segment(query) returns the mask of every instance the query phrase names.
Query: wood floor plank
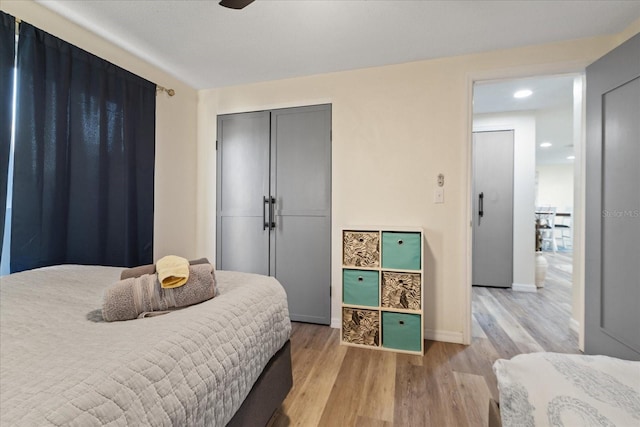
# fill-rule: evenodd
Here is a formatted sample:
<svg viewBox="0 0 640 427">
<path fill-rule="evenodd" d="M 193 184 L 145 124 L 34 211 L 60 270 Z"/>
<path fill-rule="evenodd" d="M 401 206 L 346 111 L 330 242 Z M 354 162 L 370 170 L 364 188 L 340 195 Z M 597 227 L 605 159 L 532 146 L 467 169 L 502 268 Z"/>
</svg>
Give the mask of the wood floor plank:
<svg viewBox="0 0 640 427">
<path fill-rule="evenodd" d="M 294 322 L 292 325 L 292 333 L 291 337 L 292 349 L 292 359 L 297 362 L 292 364 L 293 384 L 293 393 L 299 387 L 304 385 L 309 374 L 313 372 L 313 368 L 322 356 L 322 352 L 332 334 L 335 330 L 328 328 L 319 328 L 315 325 Z"/>
<path fill-rule="evenodd" d="M 330 328 L 318 328 L 314 325 L 305 323 L 292 322 L 292 354 L 299 349 L 305 349 L 318 351 L 322 351 L 326 344 L 326 342 L 334 331 Z"/>
<path fill-rule="evenodd" d="M 466 348 L 464 352 L 461 352 L 452 357 L 450 363 L 455 372 L 460 372 L 483 376 L 492 397 L 497 401 L 499 396 L 497 386 L 497 380 L 493 371 L 493 363 L 500 357 L 492 343 L 487 339 L 474 339 L 472 345 Z"/>
<path fill-rule="evenodd" d="M 295 385 L 283 403 L 283 414 L 290 419 L 290 426 L 299 426 L 303 427 L 320 425 L 319 423 L 330 395 L 348 348 L 339 344 L 339 330 L 332 330 L 328 340 L 324 344 L 308 374 L 303 382 Z M 296 360 L 292 358 L 292 364 L 296 365 Z M 320 328 L 330 328 L 318 326 Z"/>
<path fill-rule="evenodd" d="M 394 425 L 401 426 L 428 426 L 428 410 L 425 403 L 429 401 L 427 382 L 424 377 L 424 371 L 423 367 L 407 363 L 397 367 L 396 371 L 395 384 Z"/>
<path fill-rule="evenodd" d="M 519 312 L 512 309 L 510 310 L 506 308 L 492 295 L 479 297 L 479 301 L 481 301 L 484 306 L 492 315 L 501 326 L 502 329 L 523 353 L 536 352 L 544 351 L 538 343 L 518 321 L 518 316 Z"/>
<path fill-rule="evenodd" d="M 276 410 L 269 421 L 266 427 L 287 427 L 291 425 L 291 421 L 284 411 L 282 406 Z"/>
<path fill-rule="evenodd" d="M 358 409 L 359 416 L 363 416 L 391 423 L 394 421 L 396 362 L 397 353 L 383 351 L 376 353 L 376 357 L 371 358 L 367 368 L 367 373 L 363 387 L 366 395 L 360 401 Z"/>
<path fill-rule="evenodd" d="M 341 368 L 334 382 L 330 396 L 326 404 L 319 422 L 318 426 L 354 425 L 358 415 L 357 410 L 360 401 L 367 398 L 369 390 L 364 387 L 367 382 L 368 369 L 371 359 L 380 356 L 370 350 L 361 348 L 350 348 L 348 352 L 343 359 Z"/>
<path fill-rule="evenodd" d="M 395 425 L 388 421 L 379 420 L 368 417 L 358 416 L 356 420 L 355 427 L 392 427 Z"/>
<path fill-rule="evenodd" d="M 567 302 L 568 296 L 562 300 L 557 300 L 558 294 L 549 295 L 552 291 L 549 285 L 535 293 L 523 293 L 506 290 L 499 292 L 492 290 L 492 295 L 506 311 L 517 314 L 517 321 L 541 347 L 547 351 L 563 352 L 568 353 L 577 351 L 577 335 L 569 327 L 569 306 L 561 301 Z"/>
<path fill-rule="evenodd" d="M 467 420 L 460 394 L 453 374 L 453 370 L 449 362 L 451 357 L 463 350 L 464 346 L 433 341 L 424 357 L 424 367 L 428 389 L 428 399 L 426 403 L 428 410 L 428 425 L 437 426 L 449 426 L 466 425 Z"/>
<path fill-rule="evenodd" d="M 492 314 L 484 312 L 478 312 L 473 314 L 473 316 L 478 322 L 487 335 L 488 339 L 493 345 L 500 357 L 503 358 L 509 359 L 514 356 L 521 353 L 520 349 L 518 347 L 511 339 Z"/>
<path fill-rule="evenodd" d="M 423 356 L 414 355 L 403 353 L 397 353 L 397 366 L 405 365 L 418 366 L 423 366 Z"/>
<path fill-rule="evenodd" d="M 486 339 L 487 337 L 484 331 L 480 325 L 477 321 L 472 321 L 472 329 L 471 334 L 472 338 L 484 338 Z M 473 306 L 472 313 L 478 311 L 478 306 L 479 304 L 475 301 L 473 301 Z"/>
<path fill-rule="evenodd" d="M 470 427 L 486 427 L 488 424 L 488 410 L 489 402 L 492 396 L 484 376 L 464 373 L 454 371 L 454 377 L 461 395 L 468 421 Z"/>
</svg>

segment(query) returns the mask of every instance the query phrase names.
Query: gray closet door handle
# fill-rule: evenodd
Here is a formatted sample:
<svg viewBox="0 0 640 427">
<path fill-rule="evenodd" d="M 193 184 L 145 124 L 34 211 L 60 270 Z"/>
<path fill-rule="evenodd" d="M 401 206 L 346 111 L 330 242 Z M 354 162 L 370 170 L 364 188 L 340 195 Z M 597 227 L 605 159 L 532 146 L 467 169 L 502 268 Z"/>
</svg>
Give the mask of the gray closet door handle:
<svg viewBox="0 0 640 427">
<path fill-rule="evenodd" d="M 478 213 L 480 218 L 482 218 L 484 214 L 484 195 L 482 191 L 479 195 L 479 211 Z"/>
<path fill-rule="evenodd" d="M 266 206 L 270 204 L 270 199 L 265 196 L 263 196 L 263 230 L 266 230 L 269 226 L 269 222 L 267 222 L 266 215 Z"/>
<path fill-rule="evenodd" d="M 276 201 L 274 197 L 270 196 L 270 204 L 269 219 L 270 229 L 275 229 L 276 225 L 275 220 L 275 205 Z"/>
</svg>

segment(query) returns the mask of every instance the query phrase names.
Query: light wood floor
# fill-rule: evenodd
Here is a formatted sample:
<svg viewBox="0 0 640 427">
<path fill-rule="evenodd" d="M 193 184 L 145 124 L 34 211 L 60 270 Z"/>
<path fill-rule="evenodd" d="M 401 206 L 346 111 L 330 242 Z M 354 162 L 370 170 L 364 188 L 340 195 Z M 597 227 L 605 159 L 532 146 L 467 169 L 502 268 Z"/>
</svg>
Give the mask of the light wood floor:
<svg viewBox="0 0 640 427">
<path fill-rule="evenodd" d="M 569 319 L 571 295 L 571 256 L 559 253 L 548 257 L 550 265 L 545 288 L 536 293 L 518 293 L 507 289 L 473 288 L 473 337 L 471 346 L 430 341 L 425 341 L 425 356 L 418 356 L 341 346 L 339 329 L 294 322 L 291 340 L 294 385 L 286 400 L 270 422 L 270 426 L 338 426 L 342 427 L 439 426 L 487 426 L 488 403 L 490 398 L 499 399 L 492 363 L 499 358 L 509 358 L 517 354 L 538 351 L 577 353 L 577 336 L 569 330 Z"/>
</svg>

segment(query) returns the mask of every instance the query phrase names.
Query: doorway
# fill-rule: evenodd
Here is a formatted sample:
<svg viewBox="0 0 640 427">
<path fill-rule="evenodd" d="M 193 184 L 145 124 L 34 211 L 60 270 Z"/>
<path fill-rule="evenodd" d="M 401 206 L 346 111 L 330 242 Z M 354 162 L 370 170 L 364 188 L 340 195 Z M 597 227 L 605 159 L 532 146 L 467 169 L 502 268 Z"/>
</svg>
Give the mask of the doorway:
<svg viewBox="0 0 640 427">
<path fill-rule="evenodd" d="M 473 90 L 473 132 L 500 131 L 514 130 L 513 215 L 513 274 L 509 289 L 473 288 L 471 310 L 472 335 L 485 334 L 489 324 L 497 330 L 488 331 L 497 339 L 505 340 L 522 351 L 530 350 L 571 352 L 578 349 L 577 321 L 574 317 L 577 291 L 573 287 L 573 252 L 580 252 L 573 237 L 574 201 L 574 189 L 579 181 L 574 179 L 575 147 L 582 135 L 582 75 L 568 74 L 532 78 L 475 82 Z M 557 228 L 551 223 L 543 253 L 549 264 L 545 287 L 536 288 L 534 256 L 536 247 L 535 212 L 541 206 L 555 209 L 558 214 Z M 475 267 L 479 249 L 473 241 L 471 263 Z M 477 194 L 473 193 L 470 205 L 475 206 Z M 477 214 L 472 207 L 472 215 Z"/>
</svg>

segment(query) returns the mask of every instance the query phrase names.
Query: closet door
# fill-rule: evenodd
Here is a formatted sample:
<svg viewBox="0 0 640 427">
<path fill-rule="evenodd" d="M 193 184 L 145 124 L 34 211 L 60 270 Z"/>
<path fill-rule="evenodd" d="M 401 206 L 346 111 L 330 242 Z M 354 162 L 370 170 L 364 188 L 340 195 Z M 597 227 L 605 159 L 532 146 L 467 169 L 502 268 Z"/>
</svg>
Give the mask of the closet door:
<svg viewBox="0 0 640 427">
<path fill-rule="evenodd" d="M 269 275 L 269 227 L 266 222 L 268 218 L 270 134 L 270 112 L 258 112 L 224 115 L 218 117 L 218 123 L 216 199 L 217 203 L 216 216 L 216 269 L 230 270 Z"/>
<path fill-rule="evenodd" d="M 271 275 L 276 277 L 287 291 L 291 320 L 324 324 L 330 324 L 331 244 L 331 105 L 321 105 L 277 110 L 272 111 L 271 142 L 271 193 L 275 198 L 275 225 L 271 235 Z"/>
</svg>

